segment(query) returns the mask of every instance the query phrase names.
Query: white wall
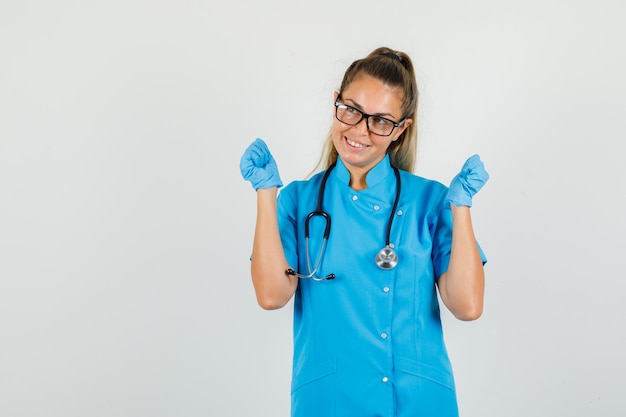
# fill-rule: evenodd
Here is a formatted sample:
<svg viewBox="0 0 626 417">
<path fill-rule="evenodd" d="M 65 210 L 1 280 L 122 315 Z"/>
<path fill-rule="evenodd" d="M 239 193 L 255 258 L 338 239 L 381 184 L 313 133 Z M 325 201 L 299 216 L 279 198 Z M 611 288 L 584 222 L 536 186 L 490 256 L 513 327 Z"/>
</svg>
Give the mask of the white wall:
<svg viewBox="0 0 626 417">
<path fill-rule="evenodd" d="M 16 417 L 183 416 L 287 416 L 291 359 L 291 307 L 266 313 L 256 305 L 248 271 L 255 212 L 255 192 L 239 177 L 239 155 L 256 136 L 263 137 L 271 147 L 285 182 L 305 177 L 315 165 L 330 118 L 332 94 L 349 62 L 384 44 L 413 55 L 422 92 L 419 174 L 448 183 L 469 155 L 479 152 L 492 178 L 476 198 L 473 213 L 476 233 L 489 258 L 485 315 L 477 322 L 461 323 L 444 314 L 445 331 L 457 379 L 462 416 L 624 416 L 622 375 L 626 372 L 625 248 L 626 180 L 622 166 L 626 124 L 626 59 L 624 52 L 626 6 L 620 1 L 377 1 L 347 2 L 233 1 L 220 4 L 198 1 L 26 1 L 0 2 L 0 415 Z"/>
</svg>

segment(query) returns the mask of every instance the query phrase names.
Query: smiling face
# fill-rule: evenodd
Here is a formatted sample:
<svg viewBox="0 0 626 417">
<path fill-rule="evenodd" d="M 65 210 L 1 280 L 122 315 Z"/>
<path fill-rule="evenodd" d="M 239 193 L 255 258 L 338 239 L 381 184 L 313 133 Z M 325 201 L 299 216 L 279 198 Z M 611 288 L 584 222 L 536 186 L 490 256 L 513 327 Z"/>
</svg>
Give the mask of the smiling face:
<svg viewBox="0 0 626 417">
<path fill-rule="evenodd" d="M 335 118 L 332 127 L 332 140 L 337 153 L 351 174 L 352 182 L 364 181 L 366 173 L 385 157 L 388 148 L 392 141 L 396 140 L 408 126 L 412 123 L 412 119 L 407 119 L 402 125 L 395 128 L 390 136 L 379 136 L 370 132 L 364 119 L 354 126 L 343 123 Z M 390 86 L 375 78 L 368 75 L 361 75 L 353 80 L 351 84 L 341 93 L 340 101 L 367 114 L 379 116 L 398 122 L 402 120 L 402 89 Z M 339 95 L 335 91 L 335 101 Z"/>
</svg>

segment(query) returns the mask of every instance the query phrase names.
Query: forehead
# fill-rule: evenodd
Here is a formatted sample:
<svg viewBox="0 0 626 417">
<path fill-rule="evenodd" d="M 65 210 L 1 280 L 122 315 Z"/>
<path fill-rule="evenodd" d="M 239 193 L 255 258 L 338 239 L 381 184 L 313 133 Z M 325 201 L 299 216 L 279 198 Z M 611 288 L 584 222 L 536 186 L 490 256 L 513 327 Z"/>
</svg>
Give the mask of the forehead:
<svg viewBox="0 0 626 417">
<path fill-rule="evenodd" d="M 403 92 L 401 88 L 397 86 L 391 86 L 378 79 L 368 75 L 363 74 L 358 76 L 345 88 L 341 94 L 345 100 L 349 100 L 363 108 L 363 110 L 369 113 L 387 113 L 400 115 L 403 102 Z"/>
</svg>

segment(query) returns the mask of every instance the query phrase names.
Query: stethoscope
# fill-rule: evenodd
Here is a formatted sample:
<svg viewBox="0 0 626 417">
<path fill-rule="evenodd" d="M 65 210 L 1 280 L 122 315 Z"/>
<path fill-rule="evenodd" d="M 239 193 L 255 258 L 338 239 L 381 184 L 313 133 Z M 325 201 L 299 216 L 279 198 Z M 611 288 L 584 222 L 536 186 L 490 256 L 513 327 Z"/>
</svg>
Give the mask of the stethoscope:
<svg viewBox="0 0 626 417">
<path fill-rule="evenodd" d="M 286 274 L 302 278 L 310 278 L 317 281 L 331 280 L 335 278 L 334 272 L 323 277 L 317 277 L 316 274 L 318 272 L 325 250 L 331 227 L 331 218 L 329 214 L 323 210 L 323 202 L 327 179 L 330 173 L 337 163 L 334 163 L 326 170 L 321 181 L 316 209 L 307 215 L 304 225 L 305 245 L 307 266 L 309 274 L 301 274 L 290 268 L 286 270 Z M 396 179 L 396 184 L 397 188 L 394 202 L 387 225 L 385 245 L 377 254 L 375 258 L 375 262 L 381 269 L 388 270 L 392 269 L 398 264 L 398 258 L 397 254 L 390 243 L 390 236 L 394 216 L 396 212 L 400 196 L 401 188 L 401 182 L 399 170 L 394 166 L 392 166 Z M 318 216 L 323 217 L 325 225 L 322 244 L 314 268 L 311 267 L 309 249 L 309 224 L 312 218 Z"/>
</svg>

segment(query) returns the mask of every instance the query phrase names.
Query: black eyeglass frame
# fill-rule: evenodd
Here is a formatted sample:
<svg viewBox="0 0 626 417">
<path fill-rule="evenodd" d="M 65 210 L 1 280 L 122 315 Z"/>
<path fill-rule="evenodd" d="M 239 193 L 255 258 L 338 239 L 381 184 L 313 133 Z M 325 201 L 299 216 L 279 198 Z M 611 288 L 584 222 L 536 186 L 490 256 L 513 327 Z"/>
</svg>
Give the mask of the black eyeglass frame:
<svg viewBox="0 0 626 417">
<path fill-rule="evenodd" d="M 394 130 L 398 127 L 405 123 L 406 118 L 398 122 L 392 120 L 381 116 L 368 114 L 352 106 L 346 104 L 339 101 L 340 97 L 339 95 L 336 102 L 334 102 L 335 110 L 336 108 L 335 115 L 336 119 L 341 122 L 350 126 L 355 126 L 359 124 L 365 117 L 366 121 L 366 126 L 369 132 L 378 136 L 384 137 L 391 136 Z M 369 117 L 374 117 L 380 119 L 390 122 L 393 126 L 389 134 L 385 135 L 377 133 L 373 131 L 369 128 Z M 359 120 L 354 123 L 348 123 L 340 119 L 338 115 L 338 110 L 340 106 L 354 110 L 361 114 Z"/>
</svg>

